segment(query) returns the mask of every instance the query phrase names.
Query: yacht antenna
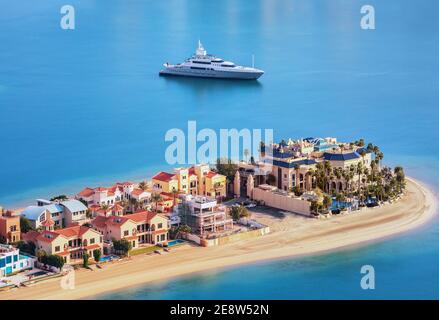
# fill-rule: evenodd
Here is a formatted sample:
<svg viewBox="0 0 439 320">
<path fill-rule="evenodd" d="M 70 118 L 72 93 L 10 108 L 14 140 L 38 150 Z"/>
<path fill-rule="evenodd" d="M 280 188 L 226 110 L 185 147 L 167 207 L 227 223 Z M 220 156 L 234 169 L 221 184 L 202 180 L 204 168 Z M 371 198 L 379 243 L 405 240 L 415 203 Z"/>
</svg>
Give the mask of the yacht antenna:
<svg viewBox="0 0 439 320">
<path fill-rule="evenodd" d="M 254 68 L 254 53 L 252 56 L 252 68 Z"/>
</svg>

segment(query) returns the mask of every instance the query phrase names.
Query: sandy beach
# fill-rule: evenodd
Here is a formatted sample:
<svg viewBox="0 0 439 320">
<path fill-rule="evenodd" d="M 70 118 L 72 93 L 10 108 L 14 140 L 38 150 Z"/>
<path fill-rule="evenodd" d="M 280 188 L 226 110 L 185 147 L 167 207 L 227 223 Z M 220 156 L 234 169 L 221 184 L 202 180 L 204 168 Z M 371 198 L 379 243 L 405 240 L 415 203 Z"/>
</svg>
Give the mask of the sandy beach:
<svg viewBox="0 0 439 320">
<path fill-rule="evenodd" d="M 59 279 L 48 280 L 26 288 L 15 289 L 5 292 L 0 292 L 0 299 L 79 299 L 140 284 L 208 270 L 217 269 L 264 260 L 312 254 L 383 239 L 422 226 L 433 218 L 438 208 L 437 199 L 431 190 L 411 178 L 407 184 L 406 194 L 398 202 L 375 208 L 365 208 L 360 212 L 336 216 L 326 219 L 313 219 L 282 212 L 277 215 L 270 215 L 263 213 L 253 213 L 254 218 L 270 226 L 271 233 L 264 236 L 216 247 L 205 248 L 189 245 L 181 246 L 161 255 L 144 255 L 133 257 L 132 259 L 105 265 L 102 270 L 96 269 L 94 271 L 82 270 L 75 272 L 75 289 L 65 290 L 61 288 Z"/>
</svg>

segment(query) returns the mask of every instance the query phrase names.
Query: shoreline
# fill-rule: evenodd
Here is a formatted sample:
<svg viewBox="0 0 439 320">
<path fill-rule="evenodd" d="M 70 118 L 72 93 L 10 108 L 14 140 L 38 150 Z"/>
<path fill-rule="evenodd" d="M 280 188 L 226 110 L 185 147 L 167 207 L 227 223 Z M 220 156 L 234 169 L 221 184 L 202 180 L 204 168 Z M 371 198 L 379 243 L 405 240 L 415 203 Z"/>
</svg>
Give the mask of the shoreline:
<svg viewBox="0 0 439 320">
<path fill-rule="evenodd" d="M 358 213 L 336 216 L 326 219 L 311 219 L 291 217 L 280 219 L 272 219 L 271 232 L 263 236 L 215 247 L 202 248 L 194 245 L 186 245 L 173 249 L 170 253 L 150 256 L 142 255 L 133 257 L 132 259 L 105 265 L 102 270 L 80 270 L 75 273 L 76 286 L 75 290 L 61 290 L 58 279 L 49 280 L 26 288 L 15 289 L 5 292 L 0 292 L 0 299 L 78 299 L 91 298 L 104 294 L 154 282 L 158 282 L 197 273 L 236 267 L 242 265 L 265 261 L 299 257 L 365 245 L 386 239 L 423 226 L 435 216 L 438 208 L 438 201 L 433 192 L 421 182 L 411 178 L 407 178 L 406 194 L 397 202 L 372 209 L 368 208 Z"/>
</svg>

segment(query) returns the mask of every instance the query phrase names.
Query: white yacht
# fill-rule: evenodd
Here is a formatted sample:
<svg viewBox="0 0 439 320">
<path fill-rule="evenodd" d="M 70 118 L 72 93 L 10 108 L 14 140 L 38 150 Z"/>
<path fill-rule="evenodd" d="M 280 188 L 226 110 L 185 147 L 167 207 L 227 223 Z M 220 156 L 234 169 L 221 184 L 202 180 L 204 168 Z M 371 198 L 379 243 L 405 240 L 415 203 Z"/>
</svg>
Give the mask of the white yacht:
<svg viewBox="0 0 439 320">
<path fill-rule="evenodd" d="M 184 62 L 179 64 L 173 64 L 165 63 L 164 68 L 160 73 L 160 75 L 172 75 L 198 77 L 219 78 L 244 79 L 257 79 L 264 74 L 264 71 L 251 67 L 247 67 L 235 65 L 233 62 L 227 61 L 215 56 L 208 54 L 207 53 L 200 41 L 198 43 L 198 47 L 195 54 Z"/>
</svg>

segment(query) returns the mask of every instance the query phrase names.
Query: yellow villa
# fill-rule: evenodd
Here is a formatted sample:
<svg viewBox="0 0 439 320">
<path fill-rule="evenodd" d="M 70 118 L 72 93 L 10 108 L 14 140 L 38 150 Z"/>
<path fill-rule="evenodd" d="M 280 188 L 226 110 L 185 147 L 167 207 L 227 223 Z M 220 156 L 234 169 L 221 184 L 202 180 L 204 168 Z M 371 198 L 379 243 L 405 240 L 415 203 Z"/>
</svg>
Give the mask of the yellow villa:
<svg viewBox="0 0 439 320">
<path fill-rule="evenodd" d="M 226 197 L 226 177 L 210 170 L 209 165 L 197 165 L 189 168 L 178 168 L 174 170 L 174 173 L 160 172 L 152 178 L 153 191 L 158 192 L 172 193 L 172 192 L 176 191 L 180 193 L 195 195 L 203 195 L 213 197 Z"/>
</svg>

